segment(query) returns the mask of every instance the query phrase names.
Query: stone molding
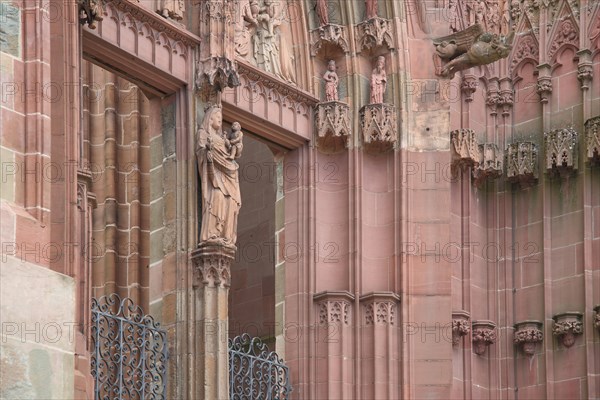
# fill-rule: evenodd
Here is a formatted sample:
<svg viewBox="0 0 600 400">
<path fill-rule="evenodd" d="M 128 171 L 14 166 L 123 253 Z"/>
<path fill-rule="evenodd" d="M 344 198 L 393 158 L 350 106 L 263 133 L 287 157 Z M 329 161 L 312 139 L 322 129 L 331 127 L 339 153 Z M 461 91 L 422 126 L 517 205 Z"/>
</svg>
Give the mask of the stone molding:
<svg viewBox="0 0 600 400">
<path fill-rule="evenodd" d="M 327 24 L 311 31 L 310 36 L 311 41 L 310 48 L 311 55 L 316 56 L 324 45 L 328 45 L 338 47 L 344 53 L 348 53 L 350 49 L 347 29 L 345 26 L 334 24 Z"/>
<path fill-rule="evenodd" d="M 514 335 L 514 343 L 521 348 L 522 351 L 529 356 L 535 354 L 536 344 L 543 342 L 543 330 L 542 332 L 543 322 L 532 320 L 527 320 L 525 321 L 519 322 L 514 325 L 515 330 Z"/>
<path fill-rule="evenodd" d="M 504 155 L 501 149 L 494 143 L 478 144 L 479 150 L 479 161 L 473 172 L 474 183 L 476 187 L 481 187 L 483 183 L 489 180 L 493 180 L 499 178 L 504 173 Z"/>
<path fill-rule="evenodd" d="M 467 168 L 477 166 L 480 159 L 479 147 L 474 130 L 470 129 L 462 128 L 450 132 L 451 149 L 452 159 L 452 168 Z"/>
<path fill-rule="evenodd" d="M 472 339 L 474 351 L 477 355 L 483 355 L 485 352 L 488 346 L 495 343 L 497 339 L 496 330 L 496 325 L 494 322 L 487 320 L 481 320 L 477 321 L 472 321 Z"/>
<path fill-rule="evenodd" d="M 506 154 L 506 162 L 507 178 L 510 183 L 519 183 L 523 186 L 533 185 L 538 180 L 538 147 L 534 142 L 517 142 L 509 144 L 505 152 Z"/>
<path fill-rule="evenodd" d="M 594 307 L 594 324 L 595 328 L 599 331 L 600 334 L 600 304 Z"/>
<path fill-rule="evenodd" d="M 595 163 L 600 163 L 600 115 L 593 118 L 588 119 L 585 123 L 586 147 L 586 152 L 588 161 Z"/>
<path fill-rule="evenodd" d="M 315 122 L 317 138 L 316 140 L 317 146 L 323 153 L 337 153 L 347 148 L 351 137 L 351 118 L 350 107 L 345 103 L 337 101 L 318 103 L 315 110 Z"/>
<path fill-rule="evenodd" d="M 229 287 L 231 282 L 231 265 L 234 259 L 236 248 L 215 244 L 201 244 L 198 248 L 192 252 L 191 259 L 194 266 L 194 272 L 193 287 L 199 287 L 201 283 L 208 287 Z"/>
<path fill-rule="evenodd" d="M 360 297 L 360 301 L 364 308 L 364 321 L 365 325 L 384 325 L 393 326 L 397 324 L 396 317 L 397 304 L 400 302 L 400 297 L 396 294 L 392 292 L 373 292 Z"/>
<path fill-rule="evenodd" d="M 351 321 L 351 316 L 352 304 L 354 301 L 354 296 L 350 292 L 344 291 L 339 292 L 335 291 L 325 291 L 314 295 L 313 299 L 318 306 L 319 310 L 318 318 L 321 325 L 336 324 L 342 324 L 346 326 L 350 325 Z"/>
<path fill-rule="evenodd" d="M 563 176 L 578 170 L 578 133 L 571 127 L 568 128 L 557 129 L 544 133 L 545 157 L 546 170 L 550 176 L 555 176 L 559 174 Z"/>
<path fill-rule="evenodd" d="M 378 17 L 375 17 L 362 22 L 355 26 L 355 32 L 356 48 L 359 53 L 365 50 L 371 50 L 379 46 L 387 46 L 388 50 L 393 50 L 395 46 L 393 38 L 393 21 Z"/>
<path fill-rule="evenodd" d="M 553 333 L 565 347 L 569 348 L 575 343 L 576 335 L 581 335 L 584 329 L 582 320 L 583 316 L 581 312 L 565 312 L 553 316 L 554 324 L 553 329 Z"/>
<path fill-rule="evenodd" d="M 370 104 L 362 107 L 359 112 L 359 117 L 362 130 L 362 143 L 366 151 L 373 153 L 381 153 L 393 149 L 398 140 L 397 127 L 397 119 L 396 108 L 393 104 L 382 103 L 380 104 Z"/>
<path fill-rule="evenodd" d="M 461 310 L 452 312 L 452 342 L 453 346 L 458 345 L 463 337 L 469 334 L 471 330 L 470 317 L 470 313 L 466 311 Z"/>
</svg>

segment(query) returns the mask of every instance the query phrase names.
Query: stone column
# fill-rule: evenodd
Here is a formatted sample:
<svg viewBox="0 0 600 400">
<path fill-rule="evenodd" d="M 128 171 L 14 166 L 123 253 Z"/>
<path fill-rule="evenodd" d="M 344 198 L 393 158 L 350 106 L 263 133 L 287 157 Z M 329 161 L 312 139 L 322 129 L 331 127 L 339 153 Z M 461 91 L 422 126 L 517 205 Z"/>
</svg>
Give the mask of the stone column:
<svg viewBox="0 0 600 400">
<path fill-rule="evenodd" d="M 228 296 L 230 284 L 230 268 L 237 248 L 223 245 L 211 244 L 202 244 L 191 254 L 194 267 L 194 296 L 196 307 L 195 319 L 196 325 L 196 360 L 195 364 L 196 386 L 196 398 L 223 400 L 229 399 L 228 358 Z"/>
</svg>

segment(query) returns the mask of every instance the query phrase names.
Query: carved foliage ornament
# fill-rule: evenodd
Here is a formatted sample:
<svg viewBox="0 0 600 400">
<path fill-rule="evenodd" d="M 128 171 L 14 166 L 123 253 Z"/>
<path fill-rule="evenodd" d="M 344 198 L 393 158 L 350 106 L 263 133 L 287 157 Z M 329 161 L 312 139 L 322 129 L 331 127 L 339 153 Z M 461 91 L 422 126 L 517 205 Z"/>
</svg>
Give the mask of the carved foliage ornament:
<svg viewBox="0 0 600 400">
<path fill-rule="evenodd" d="M 445 77 L 452 78 L 456 72 L 476 66 L 489 64 L 508 56 L 512 48 L 512 44 L 514 37 L 514 32 L 506 36 L 493 33 L 485 32 L 480 24 L 476 24 L 464 30 L 441 38 L 434 39 L 434 45 L 436 49 L 436 54 L 440 61 L 436 61 L 438 75 Z"/>
<path fill-rule="evenodd" d="M 79 20 L 81 25 L 87 24 L 90 29 L 96 29 L 96 21 L 102 21 L 104 12 L 103 9 L 103 0 L 78 0 Z"/>
<path fill-rule="evenodd" d="M 452 341 L 453 345 L 458 345 L 461 338 L 469 334 L 471 330 L 470 317 L 469 313 L 465 311 L 457 311 L 452 313 Z"/>
<path fill-rule="evenodd" d="M 197 68 L 196 84 L 198 89 L 208 86 L 217 91 L 221 91 L 227 88 L 233 88 L 239 86 L 240 84 L 239 76 L 233 62 L 225 57 L 212 57 L 201 64 Z"/>
<path fill-rule="evenodd" d="M 472 325 L 473 329 L 472 336 L 472 341 L 474 346 L 474 350 L 477 355 L 481 355 L 484 354 L 487 347 L 488 346 L 495 343 L 497 339 L 496 330 L 495 332 L 496 325 L 491 321 L 474 321 Z"/>
<path fill-rule="evenodd" d="M 363 144 L 368 151 L 380 152 L 389 150 L 393 148 L 397 141 L 397 119 L 395 106 L 388 104 L 371 104 L 361 108 L 359 116 L 362 130 L 362 136 Z"/>
<path fill-rule="evenodd" d="M 542 342 L 543 338 L 542 323 L 538 321 L 524 321 L 518 323 L 515 325 L 514 342 L 516 345 L 520 346 L 524 353 L 531 356 L 531 355 L 535 354 L 535 348 L 537 343 Z"/>
<path fill-rule="evenodd" d="M 553 130 L 544 134 L 545 151 L 546 161 L 546 168 L 549 174 L 552 175 L 569 173 L 577 170 L 578 158 L 578 133 L 572 128 L 566 128 Z"/>
<path fill-rule="evenodd" d="M 568 312 L 556 315 L 552 318 L 554 319 L 553 334 L 558 337 L 562 344 L 566 347 L 570 347 L 575 343 L 576 335 L 581 335 L 583 331 L 582 314 L 578 312 Z"/>
<path fill-rule="evenodd" d="M 327 24 L 311 31 L 311 55 L 316 56 L 323 46 L 327 44 L 339 47 L 344 53 L 348 53 L 349 51 L 348 35 L 345 26 L 333 24 Z"/>
<path fill-rule="evenodd" d="M 395 48 L 393 37 L 393 25 L 391 21 L 383 18 L 376 17 L 363 22 L 359 24 L 355 27 L 356 46 L 359 51 L 372 49 L 376 47 L 385 45 L 389 49 L 391 50 Z"/>
<path fill-rule="evenodd" d="M 588 161 L 596 163 L 600 163 L 600 116 L 597 116 L 586 121 L 585 125 L 586 135 L 586 150 Z"/>
</svg>

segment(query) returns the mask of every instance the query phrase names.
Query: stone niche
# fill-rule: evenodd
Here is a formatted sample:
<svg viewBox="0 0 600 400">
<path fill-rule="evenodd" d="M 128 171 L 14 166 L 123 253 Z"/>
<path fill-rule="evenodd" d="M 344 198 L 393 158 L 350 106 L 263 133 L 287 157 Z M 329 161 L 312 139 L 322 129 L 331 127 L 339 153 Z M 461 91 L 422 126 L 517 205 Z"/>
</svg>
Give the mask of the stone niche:
<svg viewBox="0 0 600 400">
<path fill-rule="evenodd" d="M 470 318 L 470 314 L 466 311 L 461 310 L 452 312 L 452 340 L 453 346 L 457 346 L 462 338 L 470 333 L 471 329 Z"/>
<path fill-rule="evenodd" d="M 350 107 L 345 103 L 337 101 L 330 101 L 317 104 L 315 112 L 316 135 L 317 133 L 316 143 L 320 151 L 331 154 L 341 152 L 347 148 L 351 137 L 351 126 Z"/>
<path fill-rule="evenodd" d="M 586 144 L 586 153 L 588 161 L 595 164 L 600 164 L 600 115 L 593 118 L 587 120 L 585 124 Z"/>
<path fill-rule="evenodd" d="M 535 354 L 536 347 L 537 343 L 541 343 L 543 340 L 542 322 L 530 320 L 515 323 L 514 341 L 515 345 L 519 346 L 526 355 L 531 356 Z"/>
<path fill-rule="evenodd" d="M 578 133 L 572 128 L 566 128 L 562 129 L 557 129 L 544 133 L 545 159 L 545 164 L 546 170 L 549 176 L 566 176 L 576 171 L 578 167 Z"/>
<path fill-rule="evenodd" d="M 382 153 L 393 149 L 398 140 L 397 127 L 397 115 L 395 106 L 390 104 L 381 103 L 379 104 L 371 104 L 363 106 L 360 110 L 359 115 L 362 132 L 362 142 L 366 152 L 373 153 Z"/>
<path fill-rule="evenodd" d="M 583 331 L 582 313 L 578 312 L 565 312 L 553 316 L 554 324 L 553 329 L 553 333 L 566 348 L 573 346 L 577 335 L 581 335 Z"/>
<path fill-rule="evenodd" d="M 480 187 L 487 181 L 496 179 L 502 176 L 504 168 L 504 156 L 502 151 L 495 143 L 485 143 L 479 145 L 479 162 L 477 166 L 473 171 L 474 183 L 476 187 Z"/>
<path fill-rule="evenodd" d="M 512 183 L 519 183 L 524 187 L 531 186 L 537 182 L 538 176 L 538 148 L 536 144 L 532 142 L 527 141 L 523 142 L 516 142 L 508 145 L 505 153 L 506 155 L 506 171 L 508 181 Z"/>
<path fill-rule="evenodd" d="M 478 321 L 473 321 L 472 326 L 472 339 L 474 352 L 478 355 L 483 355 L 485 352 L 488 346 L 495 343 L 497 339 L 496 330 L 496 325 L 494 322 L 487 320 L 480 320 Z"/>
</svg>

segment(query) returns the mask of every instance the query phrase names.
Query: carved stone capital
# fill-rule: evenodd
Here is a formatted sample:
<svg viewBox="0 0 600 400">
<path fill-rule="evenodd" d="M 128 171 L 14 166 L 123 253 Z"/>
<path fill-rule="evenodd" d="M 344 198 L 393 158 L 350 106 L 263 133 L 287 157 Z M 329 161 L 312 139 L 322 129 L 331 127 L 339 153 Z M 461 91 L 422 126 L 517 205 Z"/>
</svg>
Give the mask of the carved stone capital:
<svg viewBox="0 0 600 400">
<path fill-rule="evenodd" d="M 327 24 L 311 31 L 311 46 L 310 48 L 312 56 L 316 56 L 323 47 L 327 45 L 338 47 L 345 53 L 348 53 L 350 49 L 349 47 L 348 34 L 345 26 L 334 24 Z"/>
<path fill-rule="evenodd" d="M 488 106 L 491 115 L 496 115 L 497 113 L 497 109 L 500 99 L 499 95 L 498 90 L 497 88 L 489 88 L 487 92 L 486 99 L 486 105 Z"/>
<path fill-rule="evenodd" d="M 372 49 L 376 47 L 385 45 L 389 49 L 391 50 L 395 48 L 393 37 L 393 24 L 391 20 L 376 17 L 367 20 L 355 26 L 355 33 L 356 47 L 359 52 Z"/>
<path fill-rule="evenodd" d="M 513 183 L 517 182 L 524 186 L 528 186 L 534 184 L 538 178 L 538 149 L 536 144 L 532 142 L 514 142 L 516 143 L 509 144 L 506 150 L 506 164 L 508 181 Z"/>
<path fill-rule="evenodd" d="M 600 305 L 596 305 L 594 308 L 594 326 L 600 333 Z"/>
<path fill-rule="evenodd" d="M 316 294 L 313 299 L 318 306 L 319 310 L 318 318 L 321 325 L 338 324 L 342 324 L 346 326 L 350 325 L 351 319 L 352 302 L 354 301 L 354 295 L 346 291 L 340 292 L 335 292 L 327 291 Z"/>
<path fill-rule="evenodd" d="M 570 347 L 575 343 L 576 335 L 581 335 L 583 332 L 582 313 L 578 312 L 566 312 L 553 316 L 554 323 L 553 330 L 553 334 L 558 337 L 562 344 L 566 347 Z"/>
<path fill-rule="evenodd" d="M 319 149 L 326 153 L 336 153 L 344 150 L 348 146 L 348 142 L 351 137 L 351 128 L 350 107 L 345 103 L 337 101 L 331 101 L 317 104 L 315 112 L 315 118 L 317 138 L 316 142 Z"/>
<path fill-rule="evenodd" d="M 467 168 L 476 166 L 480 159 L 479 148 L 475 133 L 472 129 L 458 129 L 450 132 L 452 163 L 452 168 Z"/>
<path fill-rule="evenodd" d="M 521 347 L 522 351 L 529 356 L 535 354 L 536 344 L 543 341 L 543 333 L 542 329 L 543 325 L 541 321 L 535 321 L 530 320 L 524 321 L 515 324 L 514 341 L 515 344 Z"/>
<path fill-rule="evenodd" d="M 591 50 L 585 49 L 576 53 L 579 57 L 578 70 L 578 78 L 580 81 L 582 90 L 586 90 L 590 88 L 593 80 L 593 66 L 591 54 Z"/>
<path fill-rule="evenodd" d="M 454 311 L 452 314 L 452 342 L 454 346 L 458 345 L 463 337 L 469 334 L 471 330 L 470 318 L 470 314 L 466 311 Z"/>
<path fill-rule="evenodd" d="M 577 170 L 578 158 L 578 133 L 572 128 L 554 129 L 544 134 L 544 138 L 546 165 L 546 169 L 549 175 L 554 176 L 559 174 L 562 176 Z"/>
<path fill-rule="evenodd" d="M 199 90 L 209 89 L 220 92 L 227 88 L 233 88 L 239 86 L 240 84 L 239 76 L 234 62 L 224 57 L 212 57 L 199 63 L 197 67 L 196 85 Z"/>
<path fill-rule="evenodd" d="M 600 163 L 600 116 L 598 116 L 593 118 L 589 119 L 585 122 L 586 142 L 586 152 L 588 161 L 592 163 Z"/>
<path fill-rule="evenodd" d="M 382 103 L 380 104 L 370 104 L 365 106 L 360 109 L 359 116 L 362 132 L 362 139 L 364 148 L 370 152 L 379 153 L 390 150 L 394 147 L 397 142 L 398 137 L 397 132 L 397 118 L 395 105 Z"/>
<path fill-rule="evenodd" d="M 510 115 L 510 112 L 514 104 L 514 101 L 513 94 L 512 90 L 501 90 L 499 94 L 498 105 L 503 108 L 502 109 L 502 116 L 506 116 Z"/>
<path fill-rule="evenodd" d="M 198 248 L 192 252 L 191 259 L 194 266 L 194 275 L 193 286 L 198 287 L 202 284 L 208 287 L 229 287 L 231 279 L 231 265 L 235 256 L 236 247 L 209 243 L 201 243 Z"/>
<path fill-rule="evenodd" d="M 472 339 L 474 350 L 477 355 L 481 355 L 485 353 L 487 346 L 495 343 L 497 339 L 496 330 L 495 332 L 496 325 L 494 322 L 486 320 L 482 320 L 478 321 L 473 321 L 472 326 Z"/>
<path fill-rule="evenodd" d="M 478 85 L 477 78 L 473 74 L 469 74 L 463 76 L 461 84 L 461 91 L 463 95 L 466 102 L 472 102 L 474 97 L 474 93 L 476 92 Z"/>
<path fill-rule="evenodd" d="M 79 19 L 79 23 L 83 25 L 87 24 L 90 29 L 96 29 L 96 21 L 102 21 L 104 13 L 102 0 L 78 0 Z"/>
<path fill-rule="evenodd" d="M 397 324 L 396 317 L 396 312 L 397 304 L 401 299 L 395 294 L 391 292 L 375 292 L 360 297 L 360 301 L 363 305 L 364 309 L 364 321 L 365 325 L 386 325 L 393 326 Z"/>
<path fill-rule="evenodd" d="M 479 145 L 479 161 L 477 166 L 473 171 L 474 184 L 478 187 L 481 187 L 485 181 L 499 178 L 503 173 L 504 156 L 502 151 L 495 143 L 485 143 Z"/>
<path fill-rule="evenodd" d="M 540 76 L 537 80 L 537 89 L 536 87 L 537 92 L 540 96 L 541 103 L 548 103 L 549 97 L 551 96 L 553 88 L 552 81 L 551 77 L 547 76 Z"/>
</svg>

